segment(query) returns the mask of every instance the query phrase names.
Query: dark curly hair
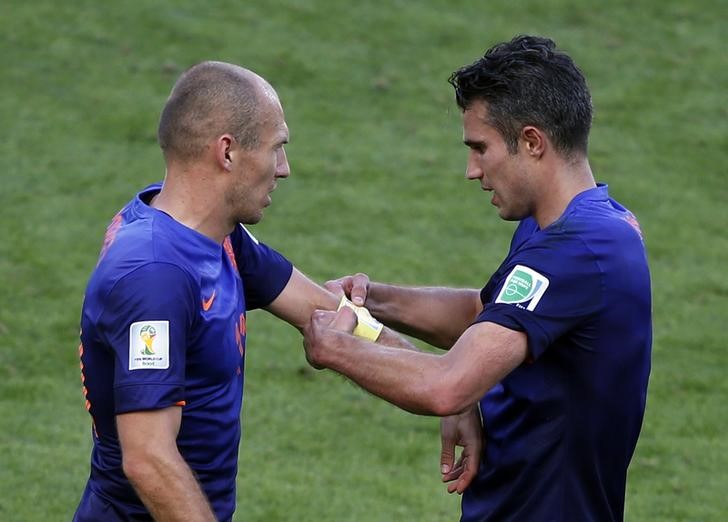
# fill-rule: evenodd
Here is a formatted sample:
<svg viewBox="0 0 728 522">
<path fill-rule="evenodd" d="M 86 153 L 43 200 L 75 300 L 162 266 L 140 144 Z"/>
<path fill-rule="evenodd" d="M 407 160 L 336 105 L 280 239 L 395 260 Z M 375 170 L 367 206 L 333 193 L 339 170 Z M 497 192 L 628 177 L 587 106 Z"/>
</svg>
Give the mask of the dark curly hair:
<svg viewBox="0 0 728 522">
<path fill-rule="evenodd" d="M 555 148 L 567 157 L 576 152 L 586 154 L 592 118 L 591 98 L 585 78 L 573 61 L 567 54 L 559 50 L 551 39 L 534 36 L 520 35 L 507 42 L 498 44 L 487 50 L 483 57 L 474 62 L 455 71 L 448 80 L 455 89 L 457 105 L 464 111 L 476 100 L 487 101 L 490 124 L 500 131 L 511 154 L 516 154 L 520 130 L 527 125 L 532 125 L 546 132 Z"/>
</svg>

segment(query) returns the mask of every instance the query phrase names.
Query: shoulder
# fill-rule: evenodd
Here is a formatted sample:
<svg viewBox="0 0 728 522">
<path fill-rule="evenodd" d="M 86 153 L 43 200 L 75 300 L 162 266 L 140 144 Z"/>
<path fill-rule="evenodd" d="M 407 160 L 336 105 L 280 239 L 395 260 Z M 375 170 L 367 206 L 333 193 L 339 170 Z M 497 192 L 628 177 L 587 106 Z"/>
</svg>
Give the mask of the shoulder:
<svg viewBox="0 0 728 522">
<path fill-rule="evenodd" d="M 642 240 L 642 232 L 639 224 L 635 216 L 631 211 L 614 199 L 609 197 L 606 186 L 601 186 L 593 191 L 588 191 L 593 197 L 583 197 L 569 207 L 562 217 L 549 228 L 554 233 L 577 235 L 585 242 L 598 240 L 619 241 Z"/>
<path fill-rule="evenodd" d="M 140 303 L 144 301 L 158 301 L 163 302 L 172 299 L 193 299 L 200 294 L 194 290 L 199 288 L 199 281 L 191 275 L 189 271 L 176 264 L 157 261 L 130 263 L 122 267 L 111 267 L 106 270 L 97 270 L 92 277 L 87 288 L 87 299 L 100 305 L 109 305 L 113 303 L 130 305 Z"/>
<path fill-rule="evenodd" d="M 557 222 L 532 235 L 512 257 L 511 266 L 518 264 L 531 268 L 553 281 L 557 280 L 568 286 L 576 286 L 602 293 L 607 289 L 629 286 L 649 287 L 649 272 L 645 247 L 637 220 L 629 210 L 610 198 L 584 200 L 566 212 Z"/>
<path fill-rule="evenodd" d="M 105 249 L 90 279 L 88 293 L 94 292 L 100 296 L 109 293 L 123 281 L 121 288 L 126 288 L 132 292 L 137 289 L 148 293 L 162 285 L 182 285 L 186 287 L 199 285 L 199 277 L 193 267 L 194 259 L 177 246 L 182 244 L 179 236 L 152 216 L 138 217 L 122 216 L 121 222 L 115 226 L 113 241 L 105 242 Z"/>
<path fill-rule="evenodd" d="M 239 269 L 243 272 L 246 271 L 245 267 L 267 266 L 270 263 L 276 264 L 282 262 L 285 264 L 290 262 L 283 255 L 263 242 L 258 240 L 244 225 L 238 224 L 229 236 L 229 244 L 237 260 Z"/>
<path fill-rule="evenodd" d="M 98 268 L 110 273 L 127 273 L 151 263 L 156 263 L 176 266 L 184 270 L 189 262 L 189 258 L 182 253 L 176 244 L 180 238 L 158 223 L 153 219 L 138 220 L 120 226 L 113 243 L 109 247 L 103 258 L 99 262 Z"/>
</svg>

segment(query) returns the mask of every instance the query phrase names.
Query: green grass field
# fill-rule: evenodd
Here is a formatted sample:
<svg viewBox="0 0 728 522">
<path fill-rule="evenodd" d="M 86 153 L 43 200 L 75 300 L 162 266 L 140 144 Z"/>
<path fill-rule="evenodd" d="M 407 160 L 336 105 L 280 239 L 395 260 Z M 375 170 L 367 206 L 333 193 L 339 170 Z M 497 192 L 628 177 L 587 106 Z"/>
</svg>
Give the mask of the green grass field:
<svg viewBox="0 0 728 522">
<path fill-rule="evenodd" d="M 500 221 L 477 185 L 464 180 L 466 150 L 461 143 L 460 117 L 446 78 L 457 67 L 474 59 L 492 44 L 522 32 L 549 35 L 573 55 L 590 80 L 596 111 L 590 149 L 594 172 L 641 220 L 651 258 L 654 299 L 653 371 L 643 432 L 629 473 L 627 519 L 634 521 L 728 521 L 728 351 L 728 279 L 724 276 L 728 260 L 728 63 L 724 33 L 728 10 L 721 0 L 612 2 L 522 1 L 339 2 L 320 0 L 244 1 L 66 2 L 7 0 L 0 13 L 0 181 L 0 521 L 70 520 L 88 474 L 91 422 L 83 406 L 78 365 L 78 320 L 86 280 L 94 265 L 108 219 L 141 187 L 164 176 L 155 136 L 159 112 L 175 78 L 185 67 L 207 58 L 241 63 L 266 77 L 279 90 L 292 134 L 288 152 L 293 175 L 279 186 L 264 221 L 252 232 L 290 257 L 300 269 L 319 281 L 361 269 L 381 281 L 481 287 L 506 253 L 513 225 Z M 460 505 L 438 481 L 439 432 L 437 419 L 412 416 L 372 397 L 333 374 L 308 368 L 297 331 L 260 312 L 250 313 L 245 400 L 236 521 L 456 521 Z"/>
</svg>

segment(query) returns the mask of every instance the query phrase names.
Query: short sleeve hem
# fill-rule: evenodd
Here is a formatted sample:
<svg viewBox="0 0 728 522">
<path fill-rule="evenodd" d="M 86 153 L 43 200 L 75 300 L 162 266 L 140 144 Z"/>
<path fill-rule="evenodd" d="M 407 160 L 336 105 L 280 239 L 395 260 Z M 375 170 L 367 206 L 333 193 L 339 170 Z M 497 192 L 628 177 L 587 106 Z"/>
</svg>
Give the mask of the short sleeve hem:
<svg viewBox="0 0 728 522">
<path fill-rule="evenodd" d="M 528 340 L 528 349 L 529 353 L 534 360 L 540 357 L 552 341 L 547 332 L 538 324 L 538 319 L 531 316 L 532 312 L 522 312 L 512 305 L 498 304 L 488 304 L 484 309 L 476 318 L 474 323 L 491 322 L 512 330 L 526 332 Z M 525 314 L 529 314 L 529 317 L 524 317 Z"/>
<path fill-rule="evenodd" d="M 158 384 L 143 383 L 145 384 L 118 386 L 114 388 L 114 404 L 115 414 L 129 413 L 134 411 L 155 410 L 166 408 L 179 403 L 184 400 L 184 386 L 180 385 Z"/>
</svg>

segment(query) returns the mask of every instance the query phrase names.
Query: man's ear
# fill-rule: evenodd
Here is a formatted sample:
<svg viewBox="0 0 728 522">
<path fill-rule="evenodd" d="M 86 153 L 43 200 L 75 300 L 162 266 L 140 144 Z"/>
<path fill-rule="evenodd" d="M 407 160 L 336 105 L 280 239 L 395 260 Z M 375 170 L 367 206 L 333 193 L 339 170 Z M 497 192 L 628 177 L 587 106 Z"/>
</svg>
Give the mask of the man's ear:
<svg viewBox="0 0 728 522">
<path fill-rule="evenodd" d="M 547 147 L 548 139 L 544 132 L 533 126 L 525 126 L 521 131 L 520 137 L 523 142 L 526 153 L 530 156 L 536 159 L 540 159 Z"/>
<path fill-rule="evenodd" d="M 227 172 L 232 170 L 235 140 L 230 134 L 223 134 L 217 138 L 214 144 L 215 148 L 215 159 L 219 166 L 221 168 Z"/>
</svg>

